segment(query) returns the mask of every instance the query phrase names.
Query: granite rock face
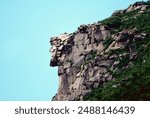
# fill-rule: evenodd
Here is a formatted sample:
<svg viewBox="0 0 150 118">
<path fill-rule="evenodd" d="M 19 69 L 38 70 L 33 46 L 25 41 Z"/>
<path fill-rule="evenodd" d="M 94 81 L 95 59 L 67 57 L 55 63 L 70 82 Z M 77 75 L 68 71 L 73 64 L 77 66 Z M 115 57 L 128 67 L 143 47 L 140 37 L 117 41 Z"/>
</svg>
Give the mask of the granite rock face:
<svg viewBox="0 0 150 118">
<path fill-rule="evenodd" d="M 150 7 L 150 6 L 146 4 L 143 2 L 137 2 L 135 3 L 130 5 L 127 9 L 121 10 L 116 10 L 112 15 L 124 14 L 130 12 L 137 10 L 139 10 L 139 13 L 142 13 Z"/>
<path fill-rule="evenodd" d="M 66 100 L 83 100 L 84 97 L 94 89 L 110 80 L 116 79 L 112 75 L 113 72 L 120 71 L 131 66 L 133 61 L 138 55 L 135 49 L 134 45 L 129 45 L 132 40 L 132 42 L 137 41 L 144 40 L 146 33 L 137 33 L 135 29 L 125 29 L 116 33 L 112 35 L 110 32 L 111 27 L 101 24 L 103 23 L 94 23 L 87 25 L 81 25 L 75 32 L 70 34 L 66 33 L 62 34 L 57 37 L 52 37 L 50 41 L 52 48 L 51 46 L 50 52 L 52 53 L 52 57 L 50 62 L 50 66 L 55 67 L 53 66 L 58 66 L 59 83 L 59 88 L 57 94 L 53 98 L 53 100 L 63 101 Z M 139 2 L 132 5 L 125 10 L 122 10 L 114 12 L 113 15 L 122 14 L 135 10 L 140 9 L 141 12 L 145 10 L 149 7 Z M 118 66 L 122 58 L 126 58 L 130 61 L 122 68 L 119 68 Z M 128 52 L 125 51 L 128 50 Z"/>
</svg>

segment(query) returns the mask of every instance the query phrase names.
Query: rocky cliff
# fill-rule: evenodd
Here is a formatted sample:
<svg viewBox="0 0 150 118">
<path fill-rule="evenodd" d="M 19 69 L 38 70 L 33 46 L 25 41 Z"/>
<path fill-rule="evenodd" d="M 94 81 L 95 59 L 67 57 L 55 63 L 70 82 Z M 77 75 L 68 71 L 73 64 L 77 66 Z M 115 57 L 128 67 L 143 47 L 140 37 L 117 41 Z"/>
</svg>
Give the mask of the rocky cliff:
<svg viewBox="0 0 150 118">
<path fill-rule="evenodd" d="M 58 66 L 59 86 L 58 92 L 53 98 L 53 100 L 116 100 L 125 100 L 125 96 L 121 96 L 117 99 L 115 96 L 121 93 L 128 94 L 123 91 L 128 91 L 128 83 L 135 84 L 130 81 L 136 78 L 128 77 L 130 75 L 123 76 L 124 73 L 128 73 L 126 71 L 134 70 L 138 62 L 141 66 L 146 63 L 148 59 L 143 55 L 147 55 L 144 51 L 148 51 L 148 44 L 150 32 L 150 6 L 149 2 L 137 2 L 134 4 L 129 6 L 127 9 L 115 11 L 110 18 L 104 20 L 96 23 L 85 25 L 81 25 L 75 32 L 70 34 L 66 33 L 62 34 L 57 37 L 52 37 L 50 41 L 52 48 L 51 46 L 50 52 L 52 53 L 52 57 L 50 62 L 50 66 Z M 149 94 L 150 88 L 145 89 L 149 89 L 140 94 Z M 147 85 L 148 83 L 150 79 L 147 80 Z M 135 75 L 138 81 L 138 77 Z M 119 91 L 120 93 L 115 92 Z"/>
</svg>

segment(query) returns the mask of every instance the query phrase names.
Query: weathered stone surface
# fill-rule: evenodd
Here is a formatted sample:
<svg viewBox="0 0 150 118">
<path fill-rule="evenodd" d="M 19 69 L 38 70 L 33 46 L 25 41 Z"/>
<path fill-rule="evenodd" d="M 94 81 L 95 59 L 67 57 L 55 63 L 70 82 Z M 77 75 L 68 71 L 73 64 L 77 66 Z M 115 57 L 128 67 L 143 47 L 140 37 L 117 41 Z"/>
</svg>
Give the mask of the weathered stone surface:
<svg viewBox="0 0 150 118">
<path fill-rule="evenodd" d="M 58 66 L 59 84 L 59 88 L 57 93 L 52 100 L 59 100 L 57 101 L 66 100 L 83 100 L 83 97 L 88 94 L 91 90 L 100 86 L 110 80 L 114 79 L 111 73 L 120 72 L 129 67 L 133 65 L 132 61 L 134 61 L 138 56 L 135 49 L 135 46 L 130 44 L 132 42 L 139 41 L 143 41 L 147 33 L 138 33 L 133 29 L 124 29 L 115 34 L 111 35 L 110 30 L 112 27 L 102 25 L 101 23 L 92 23 L 94 24 L 82 25 L 75 32 L 70 34 L 64 33 L 57 37 L 52 37 L 50 43 L 51 43 L 51 47 L 50 51 L 52 55 L 50 63 L 50 66 Z M 117 15 L 126 13 L 134 10 L 138 10 L 142 11 L 146 10 L 148 6 L 147 6 L 142 2 L 138 2 L 123 10 L 117 11 L 112 15 Z M 119 65 L 120 61 L 124 58 L 130 62 L 127 65 L 121 68 Z M 105 47 L 104 43 L 108 38 L 108 37 L 112 40 L 108 46 L 109 47 Z M 129 53 L 126 52 L 128 49 Z"/>
<path fill-rule="evenodd" d="M 144 11 L 148 9 L 149 6 L 147 4 L 146 6 L 144 2 L 136 2 L 135 4 L 131 5 L 127 8 L 126 12 L 130 12 L 136 10 Z"/>
</svg>

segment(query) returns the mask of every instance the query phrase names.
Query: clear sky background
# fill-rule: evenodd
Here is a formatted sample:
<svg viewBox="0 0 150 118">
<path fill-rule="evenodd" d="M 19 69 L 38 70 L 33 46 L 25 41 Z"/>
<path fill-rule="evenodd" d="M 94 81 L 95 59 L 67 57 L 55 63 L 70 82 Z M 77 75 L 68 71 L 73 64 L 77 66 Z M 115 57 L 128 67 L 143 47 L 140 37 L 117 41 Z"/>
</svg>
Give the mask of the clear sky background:
<svg viewBox="0 0 150 118">
<path fill-rule="evenodd" d="M 49 50 L 50 46 L 49 41 L 50 37 L 57 36 L 62 33 L 67 32 L 71 33 L 77 29 L 77 27 L 83 24 L 93 23 L 99 21 L 108 17 L 116 10 L 127 8 L 131 4 L 138 0 L 0 0 L 0 100 L 35 100 L 50 100 L 54 96 L 57 91 L 58 85 L 57 67 L 53 68 L 49 66 L 50 55 Z"/>
</svg>

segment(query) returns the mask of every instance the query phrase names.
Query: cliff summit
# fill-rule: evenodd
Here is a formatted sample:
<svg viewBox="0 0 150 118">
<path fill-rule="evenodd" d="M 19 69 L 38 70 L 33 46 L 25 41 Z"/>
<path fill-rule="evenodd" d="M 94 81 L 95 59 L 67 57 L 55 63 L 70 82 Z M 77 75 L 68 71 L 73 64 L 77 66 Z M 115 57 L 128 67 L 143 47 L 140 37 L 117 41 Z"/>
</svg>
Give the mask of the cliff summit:
<svg viewBox="0 0 150 118">
<path fill-rule="evenodd" d="M 137 2 L 134 4 L 129 6 L 127 9 L 115 11 L 112 16 L 102 21 L 95 23 L 86 25 L 82 25 L 74 32 L 70 34 L 66 33 L 62 34 L 57 37 L 52 37 L 50 41 L 52 47 L 51 47 L 50 51 L 52 54 L 50 65 L 51 67 L 58 66 L 59 86 L 58 92 L 53 98 L 53 100 L 63 101 L 64 100 L 129 100 L 150 100 L 150 72 L 147 70 L 150 69 L 150 5 L 150 1 L 146 2 Z"/>
</svg>

